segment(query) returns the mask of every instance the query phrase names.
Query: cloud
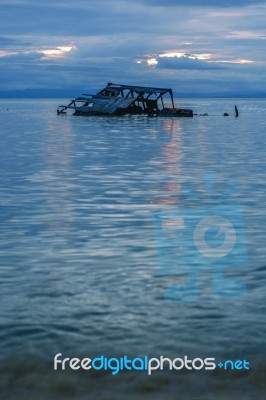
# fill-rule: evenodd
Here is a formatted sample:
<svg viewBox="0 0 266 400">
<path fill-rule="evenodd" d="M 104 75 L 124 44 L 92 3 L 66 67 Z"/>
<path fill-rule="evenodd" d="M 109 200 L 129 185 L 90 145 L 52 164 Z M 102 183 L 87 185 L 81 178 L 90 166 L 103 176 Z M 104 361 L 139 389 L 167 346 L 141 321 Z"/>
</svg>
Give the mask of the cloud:
<svg viewBox="0 0 266 400">
<path fill-rule="evenodd" d="M 4 36 L 0 36 L 0 46 L 7 46 L 5 45 L 11 46 L 17 44 L 17 40 L 12 39 Z"/>
<path fill-rule="evenodd" d="M 4 36 L 0 36 L 0 48 L 2 48 L 2 49 L 7 47 L 9 48 L 20 47 L 29 46 L 32 44 L 29 42 L 24 42 L 18 39 L 16 39 Z"/>
<path fill-rule="evenodd" d="M 252 31 L 246 31 L 240 30 L 238 31 L 233 31 L 228 33 L 225 37 L 227 39 L 245 39 L 260 40 L 264 40 L 266 39 L 266 35 L 264 32 Z"/>
<path fill-rule="evenodd" d="M 180 70 L 178 69 L 189 70 L 208 70 L 219 69 L 222 67 L 217 64 L 212 63 L 197 59 L 188 57 L 189 56 L 183 56 L 181 57 L 169 57 L 159 58 L 158 61 L 158 66 L 159 68 L 168 69 L 175 69 Z"/>
<path fill-rule="evenodd" d="M 147 16 L 139 11 L 144 9 L 142 5 L 136 5 L 132 4 L 126 0 L 124 1 L 113 0 L 112 2 L 105 0 L 98 1 L 94 0 L 86 1 L 78 0 L 74 1 L 56 2 L 48 0 L 43 3 L 37 2 L 26 1 L 22 3 L 14 4 L 5 3 L 1 5 L 0 21 L 2 30 L 9 33 L 14 32 L 17 34 L 24 35 L 26 31 L 33 33 L 45 34 L 46 36 L 55 35 L 80 36 L 106 34 L 114 32 L 132 32 L 136 31 L 137 25 L 144 27 L 147 26 Z M 132 17 L 132 13 L 137 17 L 137 21 Z"/>
<path fill-rule="evenodd" d="M 145 5 L 164 7 L 197 7 L 201 8 L 203 7 L 226 8 L 228 7 L 233 8 L 265 3 L 265 0 L 208 0 L 187 0 L 183 2 L 179 0 L 136 0 Z"/>
<path fill-rule="evenodd" d="M 113 81 L 136 84 L 152 84 L 186 88 L 188 81 L 193 83 L 193 91 L 206 92 L 213 85 L 213 92 L 226 91 L 231 92 L 230 83 L 244 81 L 243 85 L 238 84 L 239 90 L 249 92 L 249 87 L 259 87 L 255 82 L 265 79 L 266 56 L 264 49 L 266 5 L 261 1 L 230 1 L 193 0 L 182 1 L 137 0 L 133 2 L 128 0 L 63 0 L 39 2 L 35 0 L 1 0 L 0 24 L 4 35 L 0 36 L 0 73 L 1 87 L 8 89 L 17 88 L 74 87 L 78 88 L 100 87 L 108 81 Z M 252 65 L 241 60 L 254 61 Z M 223 81 L 229 83 L 224 86 L 220 85 Z"/>
</svg>

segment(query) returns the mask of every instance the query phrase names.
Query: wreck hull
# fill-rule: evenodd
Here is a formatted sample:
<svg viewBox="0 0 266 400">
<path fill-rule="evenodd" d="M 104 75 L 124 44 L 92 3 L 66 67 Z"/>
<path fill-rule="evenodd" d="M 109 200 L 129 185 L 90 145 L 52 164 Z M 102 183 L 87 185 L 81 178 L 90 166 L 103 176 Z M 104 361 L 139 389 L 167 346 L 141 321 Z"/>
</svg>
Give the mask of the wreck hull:
<svg viewBox="0 0 266 400">
<path fill-rule="evenodd" d="M 193 117 L 193 110 L 189 109 L 171 109 L 165 108 L 157 115 L 160 117 L 174 117 L 189 118 Z"/>
</svg>

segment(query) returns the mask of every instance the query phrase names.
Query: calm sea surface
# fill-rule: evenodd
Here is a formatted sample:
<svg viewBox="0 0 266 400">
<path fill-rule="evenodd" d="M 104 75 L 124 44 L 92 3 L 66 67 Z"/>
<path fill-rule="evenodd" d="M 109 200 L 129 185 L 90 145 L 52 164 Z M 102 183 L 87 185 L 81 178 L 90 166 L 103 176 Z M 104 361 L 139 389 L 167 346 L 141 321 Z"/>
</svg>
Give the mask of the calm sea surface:
<svg viewBox="0 0 266 400">
<path fill-rule="evenodd" d="M 3 399 L 99 399 L 103 400 L 152 399 L 176 400 L 205 399 L 265 399 L 266 313 L 265 289 L 266 279 L 266 117 L 266 100 L 230 100 L 186 100 L 181 105 L 209 115 L 183 119 L 132 117 L 121 118 L 56 116 L 56 108 L 63 100 L 0 100 L 0 217 L 0 291 L 1 295 L 0 318 L 0 391 Z M 75 371 L 62 373 L 53 371 L 53 356 L 59 352 L 66 356 L 91 357 L 99 355 L 141 357 L 145 355 L 171 357 L 215 357 L 218 362 L 229 358 L 250 360 L 251 371 L 209 371 L 153 373 L 149 378 L 145 372 L 121 373 L 114 377 L 108 372 L 93 374 Z M 193 229 L 187 228 L 185 245 L 178 242 L 187 219 L 212 217 L 219 214 L 231 222 L 236 234 L 235 247 L 229 257 L 205 259 L 193 245 Z M 239 108 L 239 118 L 234 117 L 234 104 Z M 211 237 L 208 246 L 214 246 Z"/>
</svg>

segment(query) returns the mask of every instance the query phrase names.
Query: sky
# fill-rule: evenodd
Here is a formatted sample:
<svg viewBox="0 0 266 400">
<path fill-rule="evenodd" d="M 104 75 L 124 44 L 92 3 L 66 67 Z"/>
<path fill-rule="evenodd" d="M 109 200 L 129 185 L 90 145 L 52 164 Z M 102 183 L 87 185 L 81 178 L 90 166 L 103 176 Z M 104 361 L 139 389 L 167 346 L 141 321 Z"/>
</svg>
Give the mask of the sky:
<svg viewBox="0 0 266 400">
<path fill-rule="evenodd" d="M 176 96 L 221 97 L 266 97 L 266 52 L 266 1 L 245 0 L 67 0 L 0 0 L 0 96 L 24 96 L 31 97 L 77 95 L 84 93 L 93 93 L 104 86 L 109 82 L 173 88 Z"/>
</svg>

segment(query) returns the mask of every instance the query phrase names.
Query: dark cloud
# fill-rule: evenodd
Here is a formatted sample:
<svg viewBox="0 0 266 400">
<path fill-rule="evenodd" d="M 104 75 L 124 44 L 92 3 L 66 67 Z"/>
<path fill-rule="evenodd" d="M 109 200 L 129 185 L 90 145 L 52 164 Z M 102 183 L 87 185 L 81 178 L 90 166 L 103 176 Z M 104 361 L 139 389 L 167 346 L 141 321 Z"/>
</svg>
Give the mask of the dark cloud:
<svg viewBox="0 0 266 400">
<path fill-rule="evenodd" d="M 11 67 L 13 66 L 16 67 L 22 65 L 26 67 L 32 64 L 36 65 L 36 63 L 41 61 L 41 59 L 42 55 L 37 53 L 31 52 L 33 53 L 24 53 L 18 54 L 15 52 L 13 53 L 8 54 L 4 57 L 0 57 L 0 64 Z"/>
<path fill-rule="evenodd" d="M 7 37 L 3 36 L 0 36 L 0 46 L 7 45 L 12 45 L 10 46 L 17 44 L 17 40 L 11 39 Z"/>
<path fill-rule="evenodd" d="M 0 48 L 4 48 L 9 47 L 11 48 L 19 46 L 29 46 L 32 44 L 29 42 L 24 42 L 20 40 L 3 36 L 0 36 Z"/>
<path fill-rule="evenodd" d="M 85 2 L 78 0 L 64 3 L 52 2 L 48 0 L 43 3 L 29 2 L 14 4 L 5 4 L 1 6 L 0 21 L 2 30 L 11 33 L 22 35 L 26 35 L 34 33 L 49 35 L 61 35 L 75 36 L 112 34 L 114 32 L 135 32 L 138 26 L 145 28 L 148 22 L 146 13 L 139 13 L 134 5 L 128 3 L 128 7 L 125 6 L 127 2 L 111 1 L 96 1 L 92 0 Z M 137 19 L 133 18 L 134 14 Z"/>
<path fill-rule="evenodd" d="M 159 58 L 158 62 L 157 67 L 165 69 L 188 70 L 209 70 L 220 69 L 221 67 L 220 65 L 216 63 L 208 62 L 183 56 L 184 57 L 169 57 Z"/>
</svg>

